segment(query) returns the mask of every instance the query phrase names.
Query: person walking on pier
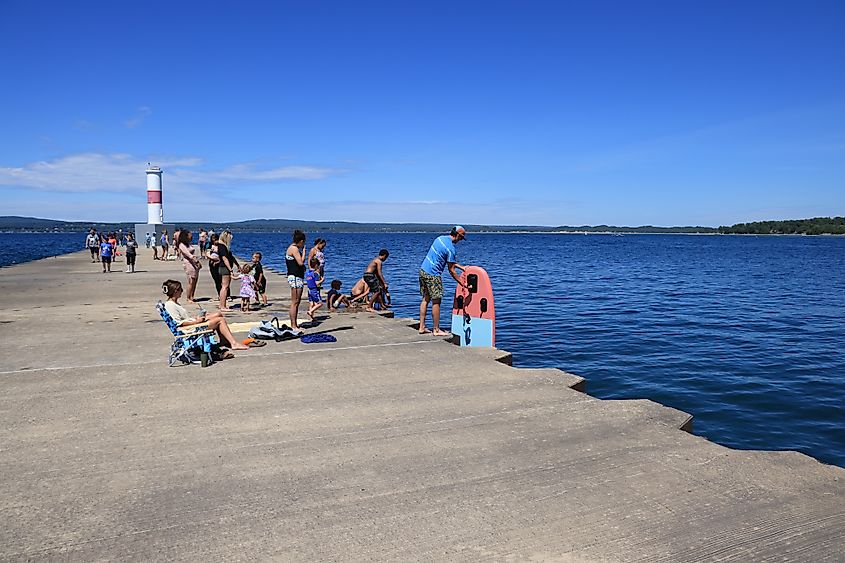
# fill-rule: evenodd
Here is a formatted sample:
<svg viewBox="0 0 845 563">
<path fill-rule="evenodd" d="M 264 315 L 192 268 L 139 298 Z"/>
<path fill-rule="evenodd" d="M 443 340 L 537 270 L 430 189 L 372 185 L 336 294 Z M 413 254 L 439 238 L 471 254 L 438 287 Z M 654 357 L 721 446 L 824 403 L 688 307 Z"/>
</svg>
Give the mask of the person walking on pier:
<svg viewBox="0 0 845 563">
<path fill-rule="evenodd" d="M 162 249 L 162 253 L 161 260 L 167 260 L 168 256 L 168 243 L 169 245 L 168 233 L 166 229 L 163 229 L 160 240 L 160 245 Z"/>
<path fill-rule="evenodd" d="M 465 270 L 465 267 L 457 262 L 455 245 L 466 237 L 466 230 L 461 226 L 454 226 L 448 235 L 437 237 L 433 242 L 427 254 L 420 267 L 419 276 L 419 284 L 421 296 L 419 330 L 421 334 L 430 332 L 436 336 L 446 336 L 451 333 L 440 329 L 440 307 L 443 294 L 443 286 L 441 277 L 444 270 L 448 269 L 450 274 L 460 286 L 464 286 L 456 270 Z M 425 322 L 429 301 L 432 306 L 432 332 L 426 328 Z"/>
<path fill-rule="evenodd" d="M 101 271 L 104 273 L 111 271 L 111 265 L 113 254 L 113 248 L 106 238 L 106 237 L 101 235 L 101 241 L 99 246 L 100 250 L 100 256 L 103 270 Z"/>
<path fill-rule="evenodd" d="M 120 254 L 118 248 L 118 240 L 114 232 L 110 232 L 107 239 L 109 243 L 112 247 L 112 261 L 116 263 L 116 257 Z"/>
<path fill-rule="evenodd" d="M 127 233 L 126 238 L 125 250 L 126 255 L 127 273 L 134 273 L 137 254 L 138 243 L 135 240 L 132 233 Z"/>
<path fill-rule="evenodd" d="M 149 238 L 151 243 L 147 245 L 152 249 L 153 260 L 159 260 L 157 242 L 155 233 L 147 233 L 148 240 Z"/>
<path fill-rule="evenodd" d="M 100 261 L 99 250 L 99 238 L 96 233 L 95 229 L 91 229 L 86 239 L 86 246 L 89 250 L 91 255 L 91 261 L 92 263 Z"/>
<path fill-rule="evenodd" d="M 204 259 L 207 245 L 208 235 L 204 228 L 200 228 L 198 236 L 199 251 L 199 255 L 200 259 Z"/>
</svg>

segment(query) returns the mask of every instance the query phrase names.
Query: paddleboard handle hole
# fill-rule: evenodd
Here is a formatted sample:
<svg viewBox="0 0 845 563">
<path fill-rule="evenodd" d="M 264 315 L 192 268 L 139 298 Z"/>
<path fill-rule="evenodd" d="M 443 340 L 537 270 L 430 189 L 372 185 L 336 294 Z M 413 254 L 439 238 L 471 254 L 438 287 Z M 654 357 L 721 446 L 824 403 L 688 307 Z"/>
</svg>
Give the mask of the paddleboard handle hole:
<svg viewBox="0 0 845 563">
<path fill-rule="evenodd" d="M 488 309 L 488 303 L 486 298 L 482 298 L 480 301 L 480 310 L 482 314 L 486 313 Z"/>
<path fill-rule="evenodd" d="M 478 293 L 478 274 L 467 274 L 467 285 L 469 293 Z"/>
</svg>

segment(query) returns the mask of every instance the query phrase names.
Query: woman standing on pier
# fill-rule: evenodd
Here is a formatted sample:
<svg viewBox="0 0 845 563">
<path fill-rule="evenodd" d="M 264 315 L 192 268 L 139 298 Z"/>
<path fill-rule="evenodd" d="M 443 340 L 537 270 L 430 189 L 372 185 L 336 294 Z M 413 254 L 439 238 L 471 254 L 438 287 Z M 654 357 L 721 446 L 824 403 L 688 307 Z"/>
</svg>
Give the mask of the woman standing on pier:
<svg viewBox="0 0 845 563">
<path fill-rule="evenodd" d="M 305 273 L 305 259 L 304 250 L 306 238 L 305 233 L 299 230 L 295 230 L 293 234 L 293 242 L 287 249 L 285 255 L 288 282 L 291 289 L 290 322 L 293 330 L 297 331 L 299 328 L 297 323 L 298 311 L 303 290 Z"/>
<path fill-rule="evenodd" d="M 212 233 L 209 238 L 209 244 L 205 255 L 209 262 L 209 272 L 214 282 L 217 294 L 219 295 L 221 287 L 221 282 L 219 268 L 220 261 L 218 251 L 218 236 L 216 233 Z"/>
<path fill-rule="evenodd" d="M 221 282 L 219 292 L 219 307 L 220 311 L 228 312 L 233 310 L 228 307 L 227 302 L 232 273 L 234 269 L 238 264 L 231 252 L 230 247 L 232 236 L 231 232 L 227 230 L 221 233 L 217 245 L 217 253 L 219 258 L 218 271 Z"/>
<path fill-rule="evenodd" d="M 162 253 L 161 260 L 167 260 L 168 254 L 169 241 L 168 237 L 168 233 L 166 229 L 163 229 L 160 240 L 160 244 L 162 249 Z"/>
<path fill-rule="evenodd" d="M 194 255 L 192 244 L 192 233 L 186 229 L 180 230 L 176 243 L 177 247 L 177 253 L 182 259 L 183 263 L 183 267 L 187 277 L 187 300 L 190 304 L 195 302 L 195 292 L 198 280 L 199 271 L 201 267 L 201 262 Z"/>
<path fill-rule="evenodd" d="M 326 239 L 318 238 L 314 240 L 314 245 L 309 252 L 306 264 L 310 264 L 312 259 L 316 258 L 319 262 L 320 265 L 318 271 L 321 277 L 325 277 L 324 271 L 325 257 L 324 249 L 325 249 L 327 243 Z"/>
</svg>

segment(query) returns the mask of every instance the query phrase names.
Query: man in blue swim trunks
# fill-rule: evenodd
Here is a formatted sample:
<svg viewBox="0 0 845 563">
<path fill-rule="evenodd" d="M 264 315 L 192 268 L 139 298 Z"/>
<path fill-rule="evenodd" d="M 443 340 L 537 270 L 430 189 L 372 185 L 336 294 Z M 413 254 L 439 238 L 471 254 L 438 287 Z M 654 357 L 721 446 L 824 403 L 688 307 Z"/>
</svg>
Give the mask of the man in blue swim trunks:
<svg viewBox="0 0 845 563">
<path fill-rule="evenodd" d="M 420 267 L 419 276 L 419 282 L 421 297 L 419 330 L 421 334 L 430 332 L 436 336 L 446 336 L 451 333 L 440 330 L 440 306 L 443 295 L 443 286 L 441 276 L 446 268 L 459 285 L 464 286 L 456 270 L 464 270 L 465 266 L 460 265 L 457 261 L 455 244 L 464 239 L 467 231 L 461 226 L 454 226 L 449 235 L 444 235 L 435 239 Z M 429 301 L 432 305 L 432 331 L 427 330 L 425 323 Z"/>
</svg>

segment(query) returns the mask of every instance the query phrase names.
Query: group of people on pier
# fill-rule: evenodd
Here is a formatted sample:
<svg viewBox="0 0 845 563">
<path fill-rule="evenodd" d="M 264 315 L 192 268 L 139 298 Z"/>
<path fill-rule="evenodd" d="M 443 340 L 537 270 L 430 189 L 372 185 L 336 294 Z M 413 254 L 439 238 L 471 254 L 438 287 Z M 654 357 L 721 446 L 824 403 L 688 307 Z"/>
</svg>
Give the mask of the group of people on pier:
<svg viewBox="0 0 845 563">
<path fill-rule="evenodd" d="M 138 245 L 131 233 L 123 234 L 122 229 L 118 232 L 98 233 L 93 227 L 86 237 L 85 246 L 89 249 L 92 263 L 96 262 L 101 264 L 103 273 L 111 272 L 111 266 L 121 254 L 125 257 L 126 273 L 134 273 L 137 254 Z"/>
<path fill-rule="evenodd" d="M 251 261 L 241 265 L 231 250 L 233 234 L 227 229 L 218 234 L 211 230 L 199 229 L 199 253 L 193 243 L 193 233 L 189 230 L 176 228 L 171 239 L 164 230 L 159 241 L 147 239 L 145 243 L 154 249 L 153 260 L 163 260 L 172 255 L 182 262 L 186 278 L 186 292 L 180 282 L 168 279 L 162 288 L 168 299 L 168 312 L 183 326 L 204 323 L 214 329 L 235 349 L 242 349 L 242 345 L 233 339 L 223 314 L 234 310 L 227 305 L 230 298 L 241 298 L 241 312 L 268 305 L 267 284 L 261 252 L 252 252 Z M 300 331 L 298 316 L 303 294 L 307 288 L 308 317 L 313 321 L 318 310 L 326 304 L 329 311 L 361 304 L 369 311 L 389 308 L 391 304 L 389 285 L 384 276 L 384 265 L 391 253 L 385 247 L 371 260 L 349 294 L 341 293 L 342 281 L 333 278 L 324 300 L 322 292 L 325 281 L 326 239 L 318 238 L 306 254 L 306 233 L 296 229 L 285 252 L 286 280 L 290 289 L 290 324 L 293 330 Z M 441 302 L 443 297 L 442 274 L 447 271 L 459 285 L 463 285 L 459 273 L 465 267 L 457 262 L 456 244 L 465 239 L 466 231 L 462 226 L 454 226 L 448 234 L 437 237 L 432 243 L 420 266 L 418 274 L 421 299 L 419 332 L 442 336 L 449 335 L 439 327 Z M 119 254 L 119 246 L 124 249 L 128 271 L 133 271 L 138 245 L 131 233 L 99 235 L 92 229 L 86 240 L 86 246 L 91 249 L 92 262 L 101 262 L 104 272 L 111 271 L 112 258 Z M 206 263 L 216 289 L 219 312 L 191 316 L 178 301 L 184 292 L 187 303 L 196 303 L 196 290 L 200 272 Z M 231 295 L 232 279 L 241 281 L 238 296 Z M 432 312 L 432 330 L 427 329 L 426 320 L 430 303 Z M 156 249 L 156 241 L 163 252 L 160 258 Z"/>
</svg>

